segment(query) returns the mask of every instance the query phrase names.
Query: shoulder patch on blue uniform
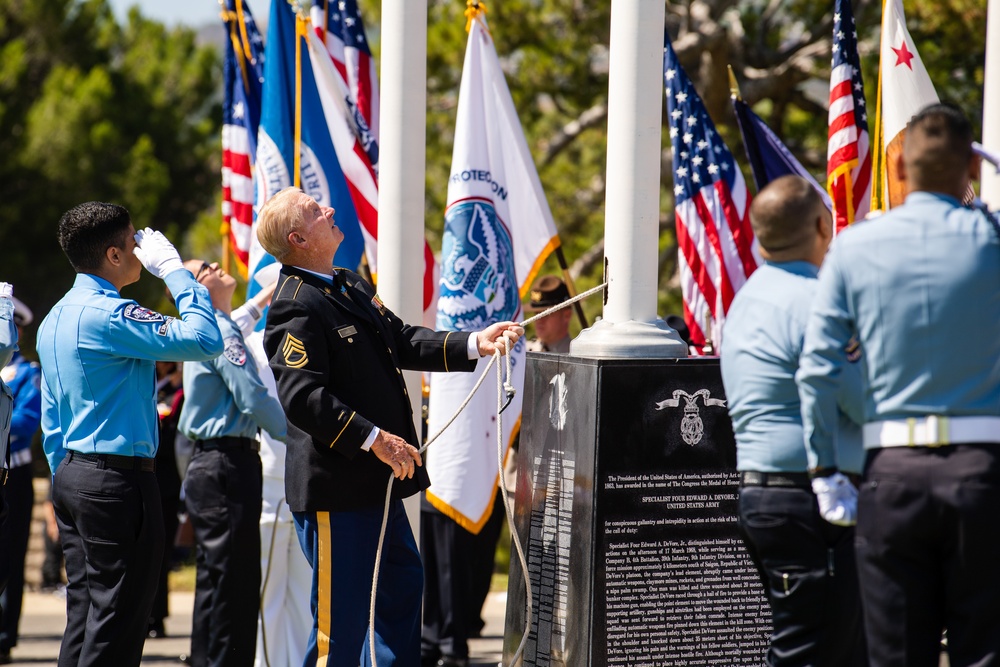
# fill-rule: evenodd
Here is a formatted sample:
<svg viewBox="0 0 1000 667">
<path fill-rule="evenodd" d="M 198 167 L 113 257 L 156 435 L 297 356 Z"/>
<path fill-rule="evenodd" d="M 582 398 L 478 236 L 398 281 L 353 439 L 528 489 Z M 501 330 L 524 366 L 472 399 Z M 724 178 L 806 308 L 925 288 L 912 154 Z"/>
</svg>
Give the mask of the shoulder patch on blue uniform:
<svg viewBox="0 0 1000 667">
<path fill-rule="evenodd" d="M 161 336 L 166 336 L 168 332 L 169 327 L 170 323 L 176 318 L 169 316 L 167 316 L 164 321 L 157 330 L 157 334 Z"/>
<path fill-rule="evenodd" d="M 137 304 L 130 304 L 124 308 L 123 314 L 125 318 L 138 322 L 146 322 L 150 323 L 157 322 L 162 322 L 166 319 L 163 315 Z"/>
<path fill-rule="evenodd" d="M 224 349 L 223 356 L 230 362 L 238 366 L 244 366 L 247 361 L 247 353 L 242 341 L 238 336 L 232 336 L 224 339 Z"/>
</svg>

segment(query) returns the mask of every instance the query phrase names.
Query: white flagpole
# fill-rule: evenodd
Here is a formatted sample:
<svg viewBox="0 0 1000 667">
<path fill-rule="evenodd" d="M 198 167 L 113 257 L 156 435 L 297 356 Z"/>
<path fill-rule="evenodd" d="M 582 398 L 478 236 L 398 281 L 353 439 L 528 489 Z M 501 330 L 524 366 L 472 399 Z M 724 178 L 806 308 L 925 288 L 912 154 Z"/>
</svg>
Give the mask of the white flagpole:
<svg viewBox="0 0 1000 667">
<path fill-rule="evenodd" d="M 377 265 L 379 269 L 378 291 L 385 304 L 406 323 L 422 323 L 423 308 L 425 155 L 427 27 L 427 0 L 382 0 L 380 137 Z M 419 372 L 406 371 L 405 377 L 418 435 L 421 431 L 421 389 Z M 407 512 L 415 536 L 419 539 L 419 493 L 406 501 Z"/>
<path fill-rule="evenodd" d="M 583 332 L 571 344 L 571 354 L 583 356 L 676 358 L 687 356 L 687 347 L 657 314 L 657 294 L 658 226 L 660 207 L 660 161 L 663 100 L 663 32 L 665 8 L 663 0 L 614 0 L 611 8 L 607 180 L 605 236 L 607 299 L 602 320 Z"/>
<path fill-rule="evenodd" d="M 983 122 L 983 146 L 989 151 L 995 154 L 1000 153 L 1000 0 L 989 0 L 986 39 Z M 1000 174 L 994 166 L 984 161 L 982 166 L 981 187 L 981 198 L 993 209 L 1000 208 Z"/>
</svg>

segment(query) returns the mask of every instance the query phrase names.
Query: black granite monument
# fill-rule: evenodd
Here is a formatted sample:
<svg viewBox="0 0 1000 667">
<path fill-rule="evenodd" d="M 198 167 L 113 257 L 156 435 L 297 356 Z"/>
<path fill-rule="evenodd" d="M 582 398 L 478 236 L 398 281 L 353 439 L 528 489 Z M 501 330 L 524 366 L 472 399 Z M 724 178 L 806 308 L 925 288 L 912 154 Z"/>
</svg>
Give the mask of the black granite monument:
<svg viewBox="0 0 1000 667">
<path fill-rule="evenodd" d="M 602 667 L 607 666 L 651 667 L 762 664 L 770 631 L 770 613 L 758 575 L 738 536 L 736 521 L 737 478 L 735 445 L 717 359 L 595 359 L 532 352 L 528 355 L 514 522 L 526 553 L 534 600 L 534 612 L 522 664 L 526 666 Z M 524 635 L 526 596 L 521 568 L 512 553 L 503 659 L 507 665 Z"/>
</svg>

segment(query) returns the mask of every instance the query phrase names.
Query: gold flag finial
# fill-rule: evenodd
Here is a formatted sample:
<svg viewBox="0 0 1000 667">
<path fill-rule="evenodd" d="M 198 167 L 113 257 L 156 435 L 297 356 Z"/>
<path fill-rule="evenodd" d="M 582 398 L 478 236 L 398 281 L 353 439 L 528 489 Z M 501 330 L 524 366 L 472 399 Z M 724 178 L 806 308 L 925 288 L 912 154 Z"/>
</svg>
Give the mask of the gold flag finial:
<svg viewBox="0 0 1000 667">
<path fill-rule="evenodd" d="M 731 98 L 735 100 L 742 100 L 738 83 L 731 65 L 727 65 L 730 86 Z"/>
<path fill-rule="evenodd" d="M 487 13 L 488 9 L 485 3 L 478 0 L 467 0 L 467 7 L 464 14 L 467 19 L 466 32 L 471 31 L 472 21 L 481 15 Z"/>
</svg>

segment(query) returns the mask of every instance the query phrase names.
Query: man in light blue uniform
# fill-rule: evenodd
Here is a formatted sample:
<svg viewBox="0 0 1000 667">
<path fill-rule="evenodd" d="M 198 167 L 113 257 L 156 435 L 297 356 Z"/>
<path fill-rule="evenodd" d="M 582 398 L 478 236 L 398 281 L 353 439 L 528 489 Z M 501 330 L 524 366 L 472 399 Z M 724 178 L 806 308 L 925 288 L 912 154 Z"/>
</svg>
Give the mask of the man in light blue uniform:
<svg viewBox="0 0 1000 667">
<path fill-rule="evenodd" d="M 738 508 L 740 534 L 760 574 L 772 611 L 773 630 L 766 665 L 863 666 L 866 659 L 851 526 L 835 526 L 823 520 L 811 489 L 795 375 L 819 271 L 833 234 L 832 216 L 811 184 L 799 176 L 785 176 L 770 183 L 753 201 L 749 214 L 765 265 L 758 268 L 734 298 L 726 320 L 721 355 L 722 376 L 737 443 L 737 469 L 742 473 Z M 860 473 L 862 456 L 860 428 L 844 416 L 838 448 L 845 470 Z M 860 377 L 855 366 L 844 371 L 855 379 L 849 389 L 860 395 Z M 851 408 L 850 394 L 844 396 L 845 407 Z"/>
<path fill-rule="evenodd" d="M 0 624 L 0 665 L 10 661 L 10 651 L 17 643 L 23 596 L 25 557 L 29 539 L 34 495 L 31 466 L 31 442 L 40 425 L 41 409 L 40 382 L 41 373 L 39 364 L 23 357 L 19 352 L 15 352 L 11 360 L 0 372 L 0 380 L 10 388 L 14 401 L 10 425 L 9 477 L 3 491 L 10 512 L 7 519 L 0 528 L 0 578 L 6 585 L 0 598 L 2 617 Z M 21 338 L 24 327 L 32 322 L 32 312 L 21 301 L 11 296 L 14 306 L 13 320 L 17 327 L 17 337 Z"/>
<path fill-rule="evenodd" d="M 873 220 L 860 223 L 836 239 L 825 265 L 807 332 L 799 379 L 811 467 L 828 470 L 840 465 L 833 438 L 838 387 L 848 366 L 843 346 L 855 335 L 863 352 L 865 473 L 858 500 L 857 557 L 871 665 L 938 666 L 941 629 L 947 627 L 951 665 L 994 665 L 1000 661 L 1000 449 L 1000 232 L 985 212 L 963 208 L 959 202 L 980 165 L 971 148 L 972 128 L 960 110 L 947 105 L 932 105 L 910 120 L 900 163 L 909 194 L 904 204 Z"/>
<path fill-rule="evenodd" d="M 278 400 L 267 392 L 237 324 L 230 318 L 236 281 L 216 265 L 192 259 L 185 264 L 210 293 L 224 341 L 224 355 L 209 361 L 185 362 L 183 372 L 185 400 L 177 428 L 195 444 L 185 481 L 186 506 L 195 532 L 197 572 L 191 653 L 193 667 L 239 667 L 254 664 L 261 577 L 259 524 L 262 505 L 262 470 L 256 437 L 258 428 L 283 441 L 286 434 L 285 414 Z"/>
<path fill-rule="evenodd" d="M 123 667 L 139 664 L 163 549 L 164 534 L 154 460 L 158 444 L 155 380 L 155 360 L 210 359 L 222 353 L 223 345 L 208 293 L 184 267 L 175 249 L 161 233 L 147 229 L 136 234 L 126 209 L 110 203 L 88 202 L 67 211 L 59 221 L 59 242 L 78 275 L 73 286 L 44 319 L 38 333 L 38 351 L 42 367 L 42 425 L 45 453 L 53 474 L 53 501 L 66 561 L 67 579 L 67 624 L 59 657 L 59 667 Z M 167 283 L 181 319 L 163 316 L 119 295 L 121 288 L 137 281 L 143 267 Z"/>
</svg>

